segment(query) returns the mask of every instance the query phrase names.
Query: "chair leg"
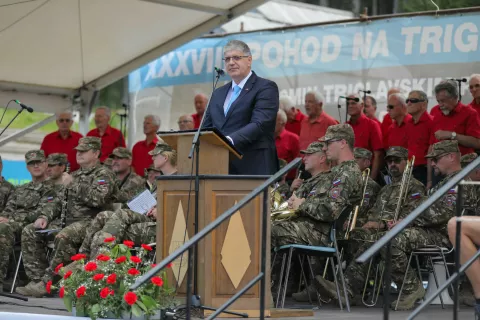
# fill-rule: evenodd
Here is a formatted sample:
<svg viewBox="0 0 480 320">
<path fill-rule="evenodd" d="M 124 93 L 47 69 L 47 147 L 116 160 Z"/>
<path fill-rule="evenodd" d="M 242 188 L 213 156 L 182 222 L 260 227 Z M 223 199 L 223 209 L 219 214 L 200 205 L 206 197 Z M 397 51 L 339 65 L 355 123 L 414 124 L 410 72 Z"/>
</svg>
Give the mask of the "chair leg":
<svg viewBox="0 0 480 320">
<path fill-rule="evenodd" d="M 436 286 L 437 290 L 439 288 L 439 284 L 435 268 L 433 263 L 432 258 L 433 257 L 429 256 L 428 257 L 427 263 L 430 263 L 432 270 L 432 274 L 433 272 L 434 279 Z M 442 308 L 442 309 L 446 309 L 445 308 L 443 300 L 442 294 L 439 295 L 439 296 Z"/>
<path fill-rule="evenodd" d="M 337 254 L 338 269 L 340 272 L 340 277 L 342 281 L 343 291 L 344 293 L 347 310 L 349 313 L 350 311 L 350 304 L 348 294 L 346 287 L 346 283 L 343 271 L 342 265 L 342 261 L 338 255 Z M 338 290 L 338 285 L 337 288 Z M 332 259 L 333 261 L 333 258 Z"/>
<path fill-rule="evenodd" d="M 291 264 L 293 252 L 293 247 L 291 247 L 289 251 L 289 255 L 288 256 L 286 272 L 285 277 L 283 292 L 282 303 L 281 307 L 283 310 L 285 301 L 287 289 L 289 277 L 289 275 Z"/>
<path fill-rule="evenodd" d="M 309 286 L 308 283 L 305 273 L 303 269 L 303 265 L 304 255 L 302 255 L 302 258 L 299 254 L 298 256 L 297 254 L 300 265 L 301 274 L 300 279 L 300 283 L 298 292 L 300 292 L 300 286 L 303 280 L 305 283 L 307 294 L 310 304 L 313 305 L 313 302 L 311 298 L 310 293 L 308 289 Z"/>
<path fill-rule="evenodd" d="M 448 264 L 447 264 L 445 256 L 442 250 L 440 252 L 444 265 L 446 272 L 447 279 L 449 279 L 450 278 L 450 274 L 448 268 Z M 452 291 L 452 293 L 454 292 L 453 283 L 450 286 L 450 287 Z M 448 291 L 447 292 L 448 294 Z"/>
<path fill-rule="evenodd" d="M 400 300 L 404 285 L 410 266 L 413 255 L 413 252 L 412 252 L 409 257 L 408 263 L 407 264 L 407 268 L 405 272 L 405 273 L 400 290 L 397 298 L 397 302 L 395 306 L 395 311 L 397 310 L 398 304 Z"/>
<path fill-rule="evenodd" d="M 277 297 L 275 306 L 276 306 L 277 309 L 279 307 L 280 295 L 281 290 L 282 286 L 283 274 L 285 266 L 286 258 L 286 253 L 283 253 L 282 260 L 281 270 L 280 273 L 278 282 Z"/>
<path fill-rule="evenodd" d="M 22 259 L 22 251 L 20 251 L 20 253 L 16 267 L 16 269 L 13 281 L 11 287 L 10 293 L 13 293 L 19 270 Z"/>
<path fill-rule="evenodd" d="M 298 255 L 299 260 L 302 271 L 302 273 L 304 277 L 303 282 L 302 281 L 302 277 L 299 283 L 297 292 L 300 292 L 301 290 L 302 282 L 303 283 L 307 286 L 308 285 L 308 281 L 305 274 L 304 269 L 303 271 L 304 265 L 305 255 Z"/>
<path fill-rule="evenodd" d="M 273 269 L 274 264 L 276 260 L 277 254 L 279 252 L 275 251 L 275 253 L 271 262 L 271 269 Z"/>
<path fill-rule="evenodd" d="M 334 258 L 330 259 L 332 270 L 334 276 L 334 280 L 336 287 L 337 296 L 339 304 L 341 310 L 343 310 L 343 304 L 341 300 L 341 297 L 339 287 L 338 280 L 335 268 L 335 265 L 333 259 Z"/>
</svg>

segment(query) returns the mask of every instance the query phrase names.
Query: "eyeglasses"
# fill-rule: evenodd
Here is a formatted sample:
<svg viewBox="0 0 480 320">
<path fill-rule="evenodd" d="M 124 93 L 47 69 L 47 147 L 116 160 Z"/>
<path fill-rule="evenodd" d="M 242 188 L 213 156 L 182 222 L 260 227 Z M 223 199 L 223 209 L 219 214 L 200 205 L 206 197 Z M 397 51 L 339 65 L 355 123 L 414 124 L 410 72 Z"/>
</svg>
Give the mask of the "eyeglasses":
<svg viewBox="0 0 480 320">
<path fill-rule="evenodd" d="M 448 153 L 444 154 L 443 154 L 436 157 L 431 158 L 431 161 L 436 163 L 442 158 L 450 154 Z"/>
<path fill-rule="evenodd" d="M 60 166 L 63 164 L 48 164 L 48 167 L 51 168 L 56 166 Z"/>
<path fill-rule="evenodd" d="M 229 60 L 237 61 L 241 60 L 243 58 L 250 57 L 245 55 L 243 56 L 238 56 L 226 57 L 222 59 L 223 61 L 224 59 L 225 63 L 229 63 L 231 61 Z"/>
<path fill-rule="evenodd" d="M 386 158 L 386 163 L 388 164 L 392 163 L 399 164 L 401 163 L 402 159 L 398 158 L 388 158 L 387 160 Z"/>
<path fill-rule="evenodd" d="M 332 140 L 325 141 L 325 143 L 328 147 L 331 143 L 337 142 L 342 140 L 344 139 L 330 139 Z"/>
<path fill-rule="evenodd" d="M 425 102 L 425 100 L 424 99 L 410 98 L 408 99 L 406 99 L 406 103 L 412 103 L 412 104 L 421 102 Z"/>
<path fill-rule="evenodd" d="M 393 105 L 387 105 L 387 109 L 390 109 L 391 110 L 395 108 L 395 106 Z"/>
<path fill-rule="evenodd" d="M 28 163 L 27 166 L 36 167 L 34 166 L 39 166 L 46 161 L 32 161 Z"/>
<path fill-rule="evenodd" d="M 68 123 L 73 120 L 69 119 L 65 119 L 61 118 L 57 120 L 61 123 L 65 122 Z"/>
</svg>

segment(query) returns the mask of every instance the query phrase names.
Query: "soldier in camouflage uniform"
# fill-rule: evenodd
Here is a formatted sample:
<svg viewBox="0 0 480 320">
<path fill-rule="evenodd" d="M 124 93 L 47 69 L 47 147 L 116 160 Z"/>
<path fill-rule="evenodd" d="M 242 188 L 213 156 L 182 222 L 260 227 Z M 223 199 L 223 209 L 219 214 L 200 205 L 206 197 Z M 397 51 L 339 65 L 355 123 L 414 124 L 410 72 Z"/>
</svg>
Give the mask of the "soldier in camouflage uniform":
<svg viewBox="0 0 480 320">
<path fill-rule="evenodd" d="M 113 171 L 112 167 L 113 161 L 114 160 L 110 157 L 109 157 L 102 163 L 104 167 L 108 168 L 108 169 Z"/>
<path fill-rule="evenodd" d="M 41 297 L 46 294 L 45 284 L 53 279 L 55 267 L 62 263 L 65 265 L 71 261 L 70 257 L 75 254 L 83 241 L 88 227 L 95 216 L 100 212 L 110 208 L 118 190 L 115 181 L 115 177 L 113 173 L 102 165 L 99 161 L 101 146 L 101 139 L 96 137 L 85 137 L 80 139 L 77 148 L 77 161 L 81 168 L 72 174 L 73 179 L 72 183 L 68 186 L 68 209 L 66 212 L 66 219 L 67 227 L 63 229 L 55 236 L 54 249 L 52 255 L 53 258 L 46 269 L 47 265 L 39 266 L 31 272 L 36 274 L 31 279 L 43 279 L 37 283 L 31 282 L 25 287 L 26 294 L 37 297 Z M 49 222 L 52 217 L 48 217 L 48 221 L 41 222 L 35 221 L 39 224 L 44 224 Z"/>
<path fill-rule="evenodd" d="M 162 175 L 162 174 L 161 170 L 155 168 L 153 164 L 151 164 L 148 168 L 144 169 L 144 177 L 146 181 L 146 185 L 148 190 L 152 191 L 155 184 L 156 186 L 156 178 Z"/>
<path fill-rule="evenodd" d="M 9 198 L 14 191 L 15 187 L 2 176 L 1 177 L 1 173 L 3 169 L 3 164 L 1 156 L 0 157 L 0 212 L 3 211 L 6 205 Z"/>
<path fill-rule="evenodd" d="M 92 222 L 89 227 L 79 252 L 95 257 L 100 249 L 104 244 L 104 239 L 110 237 L 114 236 L 117 242 L 127 239 L 133 241 L 138 244 L 143 243 L 150 243 L 155 241 L 156 233 L 156 206 L 146 214 L 141 214 L 128 209 L 120 209 L 115 211 L 105 211 L 100 213 Z M 154 165 L 166 175 L 171 175 L 177 173 L 176 165 L 177 159 L 176 151 L 167 144 L 157 144 L 155 148 L 148 153 L 153 156 Z M 156 199 L 156 183 L 152 191 L 152 193 Z"/>
<path fill-rule="evenodd" d="M 290 188 L 289 184 L 286 181 L 286 176 L 288 175 L 284 175 L 280 181 L 273 186 L 274 190 L 275 193 L 280 195 L 281 201 L 280 199 L 280 203 L 282 203 L 288 200 L 291 195 Z M 287 162 L 283 159 L 279 159 L 280 170 L 281 169 L 287 165 Z M 272 206 L 274 205 L 272 202 Z M 273 211 L 273 206 L 272 209 Z"/>
<path fill-rule="evenodd" d="M 407 164 L 408 150 L 402 147 L 394 147 L 387 149 L 385 160 L 392 175 L 392 184 L 386 185 L 380 190 L 375 203 L 368 213 L 367 222 L 360 228 L 356 228 L 350 233 L 348 251 L 350 255 L 356 257 L 362 253 L 387 230 L 392 227 L 396 209 L 398 204 L 402 177 Z M 426 241 L 422 238 L 429 236 L 421 228 L 409 228 L 399 235 L 392 244 L 392 278 L 395 283 L 400 286 L 402 282 L 410 251 L 419 245 L 431 244 L 430 239 Z M 356 304 L 362 294 L 369 264 L 358 264 L 353 259 L 346 268 L 345 277 L 347 288 L 352 304 Z M 422 183 L 412 177 L 409 182 L 398 216 L 399 222 L 420 204 L 425 194 L 425 189 Z M 317 287 L 322 295 L 334 299 L 338 299 L 337 297 L 334 283 L 317 276 Z M 416 287 L 412 288 L 412 283 L 417 284 L 412 278 L 416 274 L 410 271 L 405 284 L 403 296 L 408 296 Z"/>
<path fill-rule="evenodd" d="M 140 192 L 144 190 L 145 186 L 145 180 L 141 177 L 135 173 L 131 166 L 132 162 L 132 153 L 128 149 L 121 147 L 116 147 L 108 158 L 112 158 L 112 169 L 115 173 L 117 178 L 117 183 L 119 191 L 117 194 L 117 198 L 115 202 L 120 203 L 125 203 L 132 199 L 136 195 Z"/>
<path fill-rule="evenodd" d="M 26 153 L 25 157 L 28 170 L 32 177 L 32 181 L 26 184 L 17 187 L 10 197 L 4 209 L 0 214 L 0 290 L 3 285 L 4 276 L 9 262 L 9 258 L 16 238 L 19 238 L 23 227 L 36 220 L 39 215 L 47 213 L 48 208 L 44 205 L 55 200 L 55 193 L 50 185 L 45 182 L 47 165 L 45 161 L 45 156 L 43 150 L 31 150 Z"/>
</svg>

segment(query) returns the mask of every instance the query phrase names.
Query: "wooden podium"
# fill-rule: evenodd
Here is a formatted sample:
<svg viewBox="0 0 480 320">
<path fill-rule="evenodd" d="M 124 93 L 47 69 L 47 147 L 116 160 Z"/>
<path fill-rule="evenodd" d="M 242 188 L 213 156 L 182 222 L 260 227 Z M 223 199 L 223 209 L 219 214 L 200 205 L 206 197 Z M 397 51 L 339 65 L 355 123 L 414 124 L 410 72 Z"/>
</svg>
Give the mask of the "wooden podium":
<svg viewBox="0 0 480 320">
<path fill-rule="evenodd" d="M 218 308 L 256 276 L 260 272 L 261 250 L 262 193 L 198 243 L 197 279 L 197 293 L 201 298 L 202 305 L 214 308 Z M 192 168 L 196 168 L 188 157 L 195 132 L 168 132 L 158 134 L 163 140 L 177 150 L 179 175 L 159 177 L 157 183 L 158 188 L 157 199 L 157 260 L 160 261 L 181 246 L 194 235 L 195 205 L 195 176 L 190 175 Z M 240 176 L 228 175 L 228 162 L 230 156 L 241 156 L 220 133 L 213 131 L 203 131 L 200 140 L 198 230 L 202 229 L 266 180 L 267 176 Z M 259 317 L 260 295 L 260 281 L 227 309 L 246 313 L 251 317 Z M 176 260 L 168 271 L 168 281 L 170 285 L 179 285 L 177 292 L 179 297 L 184 296 L 186 292 L 187 274 L 187 252 L 182 257 Z M 267 271 L 266 276 L 267 290 L 265 316 L 270 316 L 270 251 L 267 249 Z M 268 219 L 267 234 L 267 248 L 270 248 L 270 219 Z"/>
</svg>

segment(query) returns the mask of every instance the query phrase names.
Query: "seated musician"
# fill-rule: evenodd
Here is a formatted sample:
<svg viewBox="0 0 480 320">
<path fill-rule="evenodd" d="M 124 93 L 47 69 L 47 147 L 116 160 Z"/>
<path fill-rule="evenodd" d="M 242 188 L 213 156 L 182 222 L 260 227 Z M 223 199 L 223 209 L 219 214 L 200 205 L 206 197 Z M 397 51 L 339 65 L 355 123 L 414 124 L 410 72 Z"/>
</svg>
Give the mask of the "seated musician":
<svg viewBox="0 0 480 320">
<path fill-rule="evenodd" d="M 387 150 L 385 159 L 392 177 L 392 184 L 386 185 L 380 190 L 375 203 L 368 213 L 368 221 L 360 228 L 354 229 L 350 235 L 350 250 L 356 257 L 362 253 L 388 229 L 394 224 L 395 216 L 398 210 L 398 221 L 406 216 L 420 204 L 425 192 L 423 184 L 412 177 L 402 185 L 402 177 L 406 177 L 409 173 L 405 171 L 407 165 L 408 149 L 394 146 Z M 429 233 L 419 228 L 409 228 L 399 235 L 392 244 L 392 280 L 400 287 L 402 283 L 410 251 L 418 246 L 433 243 L 429 237 Z M 358 264 L 354 260 L 346 267 L 345 278 L 352 304 L 357 304 L 362 294 L 367 275 L 369 264 Z M 411 296 L 423 296 L 424 292 L 421 282 L 416 276 L 414 272 L 410 269 L 402 296 L 403 302 L 412 300 Z M 317 288 L 322 296 L 337 299 L 335 284 L 317 276 L 316 281 Z M 398 199 L 403 185 L 402 200 Z M 416 299 L 413 299 L 412 307 Z M 399 304 L 399 308 L 405 305 Z"/>
<path fill-rule="evenodd" d="M 285 174 L 280 181 L 273 186 L 274 190 L 276 196 L 277 194 L 279 199 L 274 198 L 277 200 L 281 203 L 286 201 L 290 198 L 291 194 L 290 187 L 286 180 L 287 175 Z M 284 168 L 287 164 L 287 162 L 283 159 L 279 159 L 279 165 L 280 169 Z M 276 208 L 272 208 L 273 211 Z"/>
</svg>

